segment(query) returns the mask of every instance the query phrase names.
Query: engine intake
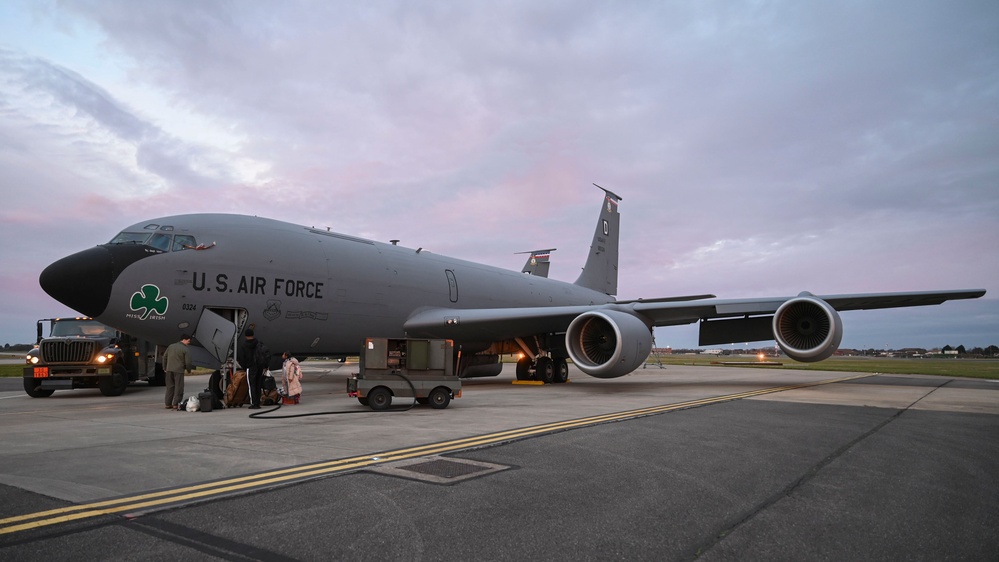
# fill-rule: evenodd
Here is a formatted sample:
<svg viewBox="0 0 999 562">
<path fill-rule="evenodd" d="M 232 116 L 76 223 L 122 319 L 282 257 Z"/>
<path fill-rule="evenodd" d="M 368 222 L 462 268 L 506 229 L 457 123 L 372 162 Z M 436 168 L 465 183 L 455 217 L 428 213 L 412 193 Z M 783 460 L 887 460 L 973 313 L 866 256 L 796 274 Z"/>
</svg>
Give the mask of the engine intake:
<svg viewBox="0 0 999 562">
<path fill-rule="evenodd" d="M 775 340 L 782 350 L 792 359 L 803 362 L 814 362 L 821 361 L 831 356 L 839 347 L 843 334 L 842 322 L 836 310 L 821 299 L 809 295 L 796 297 L 785 302 L 777 310 L 773 318 L 773 329 Z"/>
<path fill-rule="evenodd" d="M 631 314 L 614 310 L 589 311 L 580 315 L 571 322 L 566 333 L 566 347 L 569 355 L 575 365 L 586 374 L 599 378 L 616 378 L 632 372 L 644 362 L 651 352 L 652 340 L 651 328 L 642 320 Z"/>
</svg>

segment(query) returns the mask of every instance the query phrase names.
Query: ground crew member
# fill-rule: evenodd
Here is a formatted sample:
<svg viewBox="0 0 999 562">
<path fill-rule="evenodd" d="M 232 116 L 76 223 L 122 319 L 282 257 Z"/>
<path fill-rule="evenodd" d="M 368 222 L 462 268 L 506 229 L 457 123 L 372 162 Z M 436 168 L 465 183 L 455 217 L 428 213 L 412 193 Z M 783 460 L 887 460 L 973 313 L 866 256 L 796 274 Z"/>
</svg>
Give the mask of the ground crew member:
<svg viewBox="0 0 999 562">
<path fill-rule="evenodd" d="M 180 340 L 168 346 L 164 354 L 164 365 L 166 385 L 165 404 L 167 409 L 173 409 L 184 412 L 184 377 L 186 373 L 193 370 L 193 366 L 190 352 L 188 348 L 192 337 L 184 333 Z"/>
</svg>

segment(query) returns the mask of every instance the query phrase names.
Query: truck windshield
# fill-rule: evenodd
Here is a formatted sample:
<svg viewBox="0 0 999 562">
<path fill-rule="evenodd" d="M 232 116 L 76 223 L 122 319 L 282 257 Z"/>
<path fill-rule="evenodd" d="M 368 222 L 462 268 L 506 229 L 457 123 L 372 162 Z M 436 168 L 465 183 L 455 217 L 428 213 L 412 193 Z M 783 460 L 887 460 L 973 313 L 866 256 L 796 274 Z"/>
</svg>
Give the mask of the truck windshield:
<svg viewBox="0 0 999 562">
<path fill-rule="evenodd" d="M 96 321 L 90 320 L 60 320 L 54 322 L 52 327 L 51 336 L 56 337 L 78 336 L 79 337 L 115 337 L 115 330 Z"/>
</svg>

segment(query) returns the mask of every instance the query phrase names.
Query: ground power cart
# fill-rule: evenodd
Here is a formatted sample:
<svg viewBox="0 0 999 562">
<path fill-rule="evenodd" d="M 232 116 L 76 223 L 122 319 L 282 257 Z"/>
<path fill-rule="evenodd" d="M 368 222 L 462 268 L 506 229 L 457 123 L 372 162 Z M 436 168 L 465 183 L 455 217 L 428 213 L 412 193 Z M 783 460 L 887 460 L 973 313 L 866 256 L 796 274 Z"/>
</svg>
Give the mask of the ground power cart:
<svg viewBox="0 0 999 562">
<path fill-rule="evenodd" d="M 349 396 L 357 398 L 360 403 L 378 411 L 385 410 L 390 407 L 394 398 L 414 398 L 418 404 L 427 404 L 436 409 L 446 408 L 452 399 L 461 397 L 461 381 L 454 375 L 453 344 L 452 340 L 367 338 L 361 352 L 359 372 L 347 380 L 347 389 Z"/>
</svg>

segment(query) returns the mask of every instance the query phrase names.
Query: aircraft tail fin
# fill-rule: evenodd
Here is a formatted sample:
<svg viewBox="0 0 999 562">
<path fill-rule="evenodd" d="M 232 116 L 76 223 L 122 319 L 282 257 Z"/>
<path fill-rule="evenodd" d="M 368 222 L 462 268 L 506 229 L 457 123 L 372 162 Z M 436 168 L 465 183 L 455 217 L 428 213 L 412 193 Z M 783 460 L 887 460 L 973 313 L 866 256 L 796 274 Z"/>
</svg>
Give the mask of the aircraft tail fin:
<svg viewBox="0 0 999 562">
<path fill-rule="evenodd" d="M 554 248 L 548 249 L 536 250 L 529 252 L 518 252 L 522 254 L 526 253 L 530 254 L 529 258 L 522 269 L 522 273 L 543 277 L 548 277 L 550 266 L 550 256 L 551 252 L 557 250 Z"/>
<path fill-rule="evenodd" d="M 620 218 L 618 210 L 618 205 L 622 198 L 614 193 L 598 185 L 593 184 L 605 192 L 605 196 L 595 230 L 587 260 L 580 275 L 574 284 L 611 295 L 617 295 L 619 244 L 620 236 L 619 232 Z"/>
</svg>

